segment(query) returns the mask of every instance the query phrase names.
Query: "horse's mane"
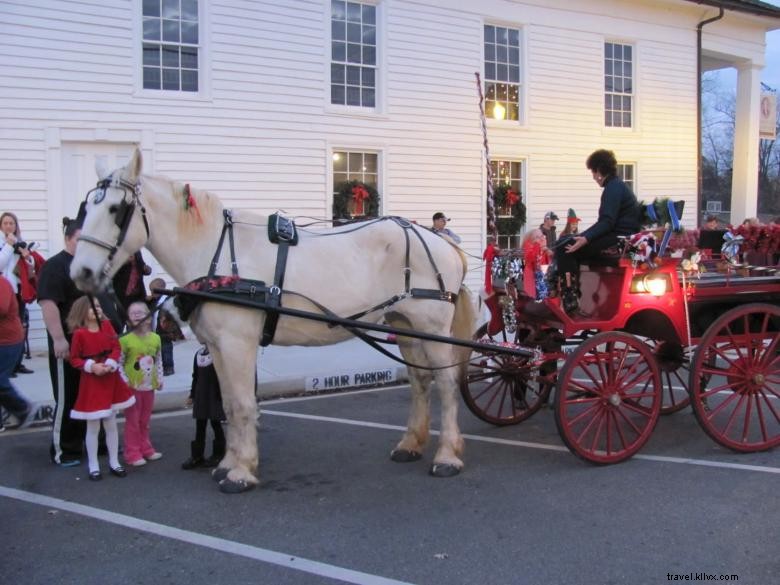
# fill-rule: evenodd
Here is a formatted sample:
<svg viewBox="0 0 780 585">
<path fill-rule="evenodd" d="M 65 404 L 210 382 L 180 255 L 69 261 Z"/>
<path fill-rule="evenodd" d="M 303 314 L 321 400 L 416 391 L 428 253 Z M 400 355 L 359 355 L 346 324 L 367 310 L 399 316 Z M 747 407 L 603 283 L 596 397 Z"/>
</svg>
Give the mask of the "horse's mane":
<svg viewBox="0 0 780 585">
<path fill-rule="evenodd" d="M 205 190 L 189 186 L 190 200 L 185 194 L 185 188 L 187 184 L 172 180 L 163 176 L 144 176 L 144 182 L 145 186 L 157 184 L 161 188 L 155 189 L 160 193 L 170 193 L 179 211 L 177 221 L 180 234 L 185 237 L 202 234 L 203 225 L 221 225 L 223 218 L 223 212 L 224 206 L 218 196 Z"/>
</svg>

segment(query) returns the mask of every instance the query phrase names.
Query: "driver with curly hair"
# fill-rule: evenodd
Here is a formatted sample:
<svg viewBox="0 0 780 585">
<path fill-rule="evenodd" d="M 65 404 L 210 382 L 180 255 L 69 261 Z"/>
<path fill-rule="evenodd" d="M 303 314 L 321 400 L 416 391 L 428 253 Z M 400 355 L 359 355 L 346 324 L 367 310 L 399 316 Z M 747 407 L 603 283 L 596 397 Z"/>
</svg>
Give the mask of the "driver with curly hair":
<svg viewBox="0 0 780 585">
<path fill-rule="evenodd" d="M 564 310 L 570 314 L 578 311 L 580 294 L 579 283 L 579 262 L 585 259 L 596 257 L 603 251 L 617 244 L 619 236 L 627 236 L 640 231 L 640 206 L 634 193 L 617 175 L 617 162 L 613 152 L 605 149 L 595 150 L 588 158 L 586 164 L 597 184 L 603 188 L 598 215 L 598 220 L 586 230 L 560 243 L 555 253 L 560 291 Z"/>
</svg>

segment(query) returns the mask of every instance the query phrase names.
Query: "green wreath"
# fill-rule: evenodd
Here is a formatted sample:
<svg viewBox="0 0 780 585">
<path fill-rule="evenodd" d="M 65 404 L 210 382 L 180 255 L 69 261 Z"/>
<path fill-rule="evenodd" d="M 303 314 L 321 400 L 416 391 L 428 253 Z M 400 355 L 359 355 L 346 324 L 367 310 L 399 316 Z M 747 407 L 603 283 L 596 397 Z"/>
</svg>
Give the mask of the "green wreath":
<svg viewBox="0 0 780 585">
<path fill-rule="evenodd" d="M 498 185 L 494 190 L 494 201 L 496 210 L 504 207 L 507 203 L 508 193 L 513 192 L 517 198 L 517 202 L 510 207 L 511 217 L 497 217 L 496 221 L 497 229 L 500 234 L 509 235 L 517 234 L 526 222 L 526 207 L 522 200 L 521 195 L 514 190 L 510 185 L 506 184 Z"/>
<path fill-rule="evenodd" d="M 333 203 L 333 220 L 346 219 L 352 219 L 355 217 L 377 217 L 379 213 L 380 196 L 377 190 L 372 186 L 363 182 L 354 180 L 342 183 L 334 196 Z M 365 204 L 366 214 L 362 216 L 355 216 L 350 213 L 350 202 L 355 199 L 355 189 L 362 189 L 369 195 L 365 200 Z"/>
</svg>

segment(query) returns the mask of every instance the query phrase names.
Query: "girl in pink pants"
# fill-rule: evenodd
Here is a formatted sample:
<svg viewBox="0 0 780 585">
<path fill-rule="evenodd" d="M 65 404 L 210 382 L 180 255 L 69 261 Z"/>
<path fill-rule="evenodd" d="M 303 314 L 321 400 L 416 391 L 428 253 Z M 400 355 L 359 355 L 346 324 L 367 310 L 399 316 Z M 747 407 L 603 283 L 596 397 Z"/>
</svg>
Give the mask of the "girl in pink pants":
<svg viewBox="0 0 780 585">
<path fill-rule="evenodd" d="M 128 321 L 130 332 L 120 338 L 122 353 L 120 360 L 122 368 L 122 376 L 133 391 L 136 401 L 133 406 L 125 410 L 124 447 L 124 457 L 127 464 L 136 467 L 161 458 L 162 454 L 155 449 L 150 440 L 149 427 L 154 400 L 155 391 L 162 389 L 163 381 L 163 370 L 161 354 L 161 338 L 151 330 L 151 321 L 147 305 L 142 302 L 134 302 L 128 308 Z"/>
</svg>

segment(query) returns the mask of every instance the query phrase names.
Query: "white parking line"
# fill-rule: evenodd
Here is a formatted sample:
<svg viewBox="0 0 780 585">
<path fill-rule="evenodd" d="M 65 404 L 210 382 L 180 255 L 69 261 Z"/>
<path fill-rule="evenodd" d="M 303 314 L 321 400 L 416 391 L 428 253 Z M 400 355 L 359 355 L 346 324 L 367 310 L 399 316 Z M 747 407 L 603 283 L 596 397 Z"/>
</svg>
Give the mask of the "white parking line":
<svg viewBox="0 0 780 585">
<path fill-rule="evenodd" d="M 148 521 L 93 507 L 16 489 L 0 486 L 0 496 L 50 508 L 53 508 L 166 538 L 254 560 L 333 579 L 348 583 L 371 585 L 412 585 L 408 583 L 348 569 L 262 548 Z"/>
<path fill-rule="evenodd" d="M 759 472 L 775 474 L 780 474 L 780 468 L 775 467 L 752 465 L 678 457 L 636 454 L 633 459 L 679 464 Z M 262 413 L 269 415 L 317 421 L 388 430 L 405 431 L 405 426 L 393 425 L 350 419 L 312 415 L 262 409 Z M 569 452 L 565 446 L 513 440 L 496 438 L 470 434 L 464 434 L 463 437 L 470 440 L 526 448 L 563 452 Z M 431 430 L 431 435 L 438 435 L 439 431 Z"/>
</svg>

